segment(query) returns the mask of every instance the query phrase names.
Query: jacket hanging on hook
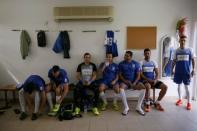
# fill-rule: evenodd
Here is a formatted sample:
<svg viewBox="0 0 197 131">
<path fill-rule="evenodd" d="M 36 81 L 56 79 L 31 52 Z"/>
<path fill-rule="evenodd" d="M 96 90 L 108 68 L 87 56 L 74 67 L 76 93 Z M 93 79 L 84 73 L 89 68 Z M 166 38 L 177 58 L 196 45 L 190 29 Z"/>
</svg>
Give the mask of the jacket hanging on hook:
<svg viewBox="0 0 197 131">
<path fill-rule="evenodd" d="M 27 58 L 25 57 L 28 56 L 29 48 L 31 41 L 30 37 L 27 31 L 23 30 L 22 31 L 20 37 L 20 50 L 22 58 L 23 59 Z"/>
<path fill-rule="evenodd" d="M 53 47 L 53 51 L 56 53 L 59 53 L 63 51 L 64 55 L 64 58 L 70 58 L 69 52 L 70 48 L 70 42 L 69 35 L 67 31 L 61 31 L 58 36 Z"/>
</svg>

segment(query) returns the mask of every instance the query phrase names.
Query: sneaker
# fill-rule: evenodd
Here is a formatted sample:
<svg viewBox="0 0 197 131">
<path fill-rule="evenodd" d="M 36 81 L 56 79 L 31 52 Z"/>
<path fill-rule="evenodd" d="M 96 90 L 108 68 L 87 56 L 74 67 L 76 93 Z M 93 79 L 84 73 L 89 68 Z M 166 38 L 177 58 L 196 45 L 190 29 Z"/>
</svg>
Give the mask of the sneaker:
<svg viewBox="0 0 197 131">
<path fill-rule="evenodd" d="M 92 110 L 95 115 L 99 115 L 100 114 L 97 108 L 95 106 Z"/>
<path fill-rule="evenodd" d="M 22 112 L 19 118 L 21 120 L 23 120 L 27 118 L 27 114 L 24 112 Z"/>
<path fill-rule="evenodd" d="M 125 116 L 128 114 L 129 110 L 130 109 L 124 109 L 124 110 L 121 114 Z"/>
<path fill-rule="evenodd" d="M 38 117 L 36 113 L 33 113 L 31 119 L 32 120 L 36 120 Z"/>
<path fill-rule="evenodd" d="M 58 112 L 59 108 L 60 108 L 60 104 L 55 104 L 54 108 L 51 110 L 54 112 Z"/>
<path fill-rule="evenodd" d="M 108 104 L 103 102 L 102 106 L 101 107 L 102 112 L 103 111 L 106 110 L 107 105 Z"/>
<path fill-rule="evenodd" d="M 48 114 L 48 116 L 55 116 L 57 113 L 58 112 L 50 111 Z"/>
<path fill-rule="evenodd" d="M 155 104 L 156 109 L 160 111 L 164 111 L 164 108 L 158 103 Z"/>
<path fill-rule="evenodd" d="M 74 113 L 75 115 L 79 115 L 80 113 L 80 108 L 78 107 L 76 107 Z"/>
<path fill-rule="evenodd" d="M 179 99 L 176 103 L 177 106 L 180 106 L 182 104 L 182 100 Z"/>
<path fill-rule="evenodd" d="M 117 111 L 119 110 L 119 107 L 117 103 L 113 103 L 113 109 Z"/>
<path fill-rule="evenodd" d="M 186 109 L 189 110 L 191 110 L 192 106 L 191 107 L 191 103 L 187 103 Z"/>
<path fill-rule="evenodd" d="M 151 110 L 151 109 L 150 105 L 145 105 L 145 110 L 144 108 L 145 112 L 150 112 Z"/>
</svg>

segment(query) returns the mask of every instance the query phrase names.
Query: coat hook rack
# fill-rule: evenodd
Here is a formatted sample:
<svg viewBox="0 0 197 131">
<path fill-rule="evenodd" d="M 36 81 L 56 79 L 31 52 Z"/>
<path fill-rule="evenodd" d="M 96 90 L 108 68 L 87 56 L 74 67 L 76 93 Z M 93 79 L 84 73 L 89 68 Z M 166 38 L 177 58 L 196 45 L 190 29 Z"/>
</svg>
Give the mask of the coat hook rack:
<svg viewBox="0 0 197 131">
<path fill-rule="evenodd" d="M 82 32 L 86 33 L 91 32 L 96 32 L 96 30 L 83 30 Z"/>
</svg>

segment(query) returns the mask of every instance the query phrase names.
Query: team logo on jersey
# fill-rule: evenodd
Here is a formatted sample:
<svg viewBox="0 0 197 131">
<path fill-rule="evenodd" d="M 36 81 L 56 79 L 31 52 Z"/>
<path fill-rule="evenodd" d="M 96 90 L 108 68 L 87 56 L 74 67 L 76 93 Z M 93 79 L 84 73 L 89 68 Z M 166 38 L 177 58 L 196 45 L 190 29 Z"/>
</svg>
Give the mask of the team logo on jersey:
<svg viewBox="0 0 197 131">
<path fill-rule="evenodd" d="M 93 72 L 92 69 L 82 69 L 81 73 L 82 71 L 82 75 L 92 75 Z"/>
<path fill-rule="evenodd" d="M 143 67 L 143 72 L 153 72 L 154 68 L 155 67 Z"/>
<path fill-rule="evenodd" d="M 112 71 L 116 70 L 115 69 L 114 65 L 112 68 Z"/>
<path fill-rule="evenodd" d="M 180 61 L 189 61 L 189 55 L 177 55 L 177 60 Z"/>
</svg>

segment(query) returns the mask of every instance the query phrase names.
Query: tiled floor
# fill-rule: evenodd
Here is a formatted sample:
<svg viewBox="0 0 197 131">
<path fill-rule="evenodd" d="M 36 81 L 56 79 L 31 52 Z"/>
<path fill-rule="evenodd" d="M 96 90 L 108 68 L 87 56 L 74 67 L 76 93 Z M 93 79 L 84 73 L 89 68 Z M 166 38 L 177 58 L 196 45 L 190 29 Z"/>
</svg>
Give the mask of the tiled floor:
<svg viewBox="0 0 197 131">
<path fill-rule="evenodd" d="M 26 121 L 21 121 L 18 119 L 18 115 L 14 114 L 13 107 L 7 111 L 2 115 L 0 115 L 0 131 L 133 131 L 190 131 L 197 131 L 197 102 L 193 102 L 193 107 L 191 111 L 187 111 L 185 108 L 185 105 L 180 107 L 175 106 L 174 102 L 177 100 L 174 98 L 165 98 L 162 104 L 165 108 L 165 112 L 159 112 L 153 108 L 151 112 L 146 114 L 146 116 L 141 116 L 136 113 L 134 109 L 135 109 L 136 101 L 129 101 L 131 110 L 127 116 L 123 116 L 118 112 L 112 110 L 111 108 L 106 111 L 102 111 L 100 116 L 95 116 L 90 112 L 83 115 L 83 118 L 77 118 L 73 120 L 67 121 L 63 121 L 61 122 L 55 118 L 44 115 L 35 121 L 31 121 L 29 116 Z"/>
</svg>

